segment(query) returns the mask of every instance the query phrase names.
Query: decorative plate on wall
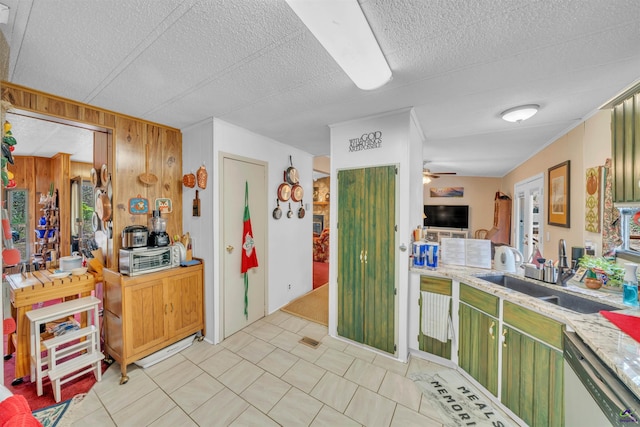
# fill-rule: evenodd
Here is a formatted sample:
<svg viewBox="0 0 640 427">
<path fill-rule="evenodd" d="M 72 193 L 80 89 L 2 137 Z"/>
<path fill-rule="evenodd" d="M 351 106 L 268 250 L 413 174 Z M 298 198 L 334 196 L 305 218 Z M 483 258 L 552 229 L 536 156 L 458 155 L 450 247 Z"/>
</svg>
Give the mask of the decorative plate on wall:
<svg viewBox="0 0 640 427">
<path fill-rule="evenodd" d="M 167 198 L 157 198 L 155 201 L 155 210 L 159 211 L 162 213 L 171 213 L 172 211 L 172 203 L 171 199 Z"/>
<path fill-rule="evenodd" d="M 149 204 L 147 199 L 138 194 L 138 196 L 130 199 L 129 202 L 129 210 L 131 214 L 144 214 L 148 213 L 149 209 Z"/>
</svg>

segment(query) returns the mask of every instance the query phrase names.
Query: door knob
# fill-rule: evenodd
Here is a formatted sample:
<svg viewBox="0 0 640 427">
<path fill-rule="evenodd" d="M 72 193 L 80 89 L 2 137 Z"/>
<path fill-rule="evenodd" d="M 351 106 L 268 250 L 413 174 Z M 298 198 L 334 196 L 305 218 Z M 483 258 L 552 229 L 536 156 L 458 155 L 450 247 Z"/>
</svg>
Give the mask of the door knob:
<svg viewBox="0 0 640 427">
<path fill-rule="evenodd" d="M 233 253 L 231 252 L 235 249 L 234 248 L 232 245 L 228 245 L 226 248 L 226 249 L 228 253 Z"/>
</svg>

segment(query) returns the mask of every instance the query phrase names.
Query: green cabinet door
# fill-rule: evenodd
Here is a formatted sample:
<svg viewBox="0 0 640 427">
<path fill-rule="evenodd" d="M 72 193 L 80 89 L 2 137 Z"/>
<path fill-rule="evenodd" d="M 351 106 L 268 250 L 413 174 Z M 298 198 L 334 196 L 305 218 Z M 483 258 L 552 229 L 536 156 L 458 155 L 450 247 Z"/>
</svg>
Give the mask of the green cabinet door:
<svg viewBox="0 0 640 427">
<path fill-rule="evenodd" d="M 562 335 L 565 328 L 564 324 L 529 309 L 508 301 L 503 302 L 503 335 L 504 339 L 502 351 L 502 387 L 501 398 L 502 402 L 531 426 L 563 426 L 564 413 Z"/>
<path fill-rule="evenodd" d="M 338 334 L 346 338 L 359 342 L 364 342 L 363 326 L 364 322 L 364 266 L 363 262 L 364 252 L 365 224 L 362 220 L 366 207 L 364 197 L 354 197 L 358 194 L 362 195 L 365 184 L 365 176 L 361 169 L 338 172 L 338 210 L 337 251 L 338 275 L 337 279 L 338 289 Z"/>
<path fill-rule="evenodd" d="M 371 168 L 344 170 L 338 172 L 338 228 L 337 232 L 338 256 L 338 333 L 342 336 L 390 353 L 395 353 L 395 249 L 396 169 L 393 165 Z"/>
<path fill-rule="evenodd" d="M 498 397 L 498 362 L 499 342 L 498 335 L 499 298 L 465 284 L 461 283 L 459 289 L 460 293 L 459 316 L 459 340 L 458 363 L 462 368 L 494 395 Z"/>
<path fill-rule="evenodd" d="M 612 140 L 612 169 L 614 186 L 613 187 L 613 202 L 640 202 L 640 188 L 638 184 L 640 177 L 640 94 L 636 93 L 613 107 L 611 120 Z"/>
<path fill-rule="evenodd" d="M 499 341 L 496 336 L 498 329 L 498 320 L 466 304 L 461 302 L 459 306 L 459 343 L 458 364 L 462 368 L 493 394 L 497 397 L 498 389 L 498 357 Z"/>
<path fill-rule="evenodd" d="M 502 384 L 501 401 L 510 409 L 530 426 L 562 426 L 564 422 L 563 375 L 563 356 L 561 352 L 506 325 L 503 328 L 504 342 L 502 352 Z"/>
</svg>

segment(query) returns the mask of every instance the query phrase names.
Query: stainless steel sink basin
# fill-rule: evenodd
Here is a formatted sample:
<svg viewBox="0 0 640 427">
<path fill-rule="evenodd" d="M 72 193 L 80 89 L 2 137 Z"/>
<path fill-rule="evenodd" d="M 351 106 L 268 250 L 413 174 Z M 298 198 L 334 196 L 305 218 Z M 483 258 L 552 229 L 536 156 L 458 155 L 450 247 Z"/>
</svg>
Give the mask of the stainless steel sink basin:
<svg viewBox="0 0 640 427">
<path fill-rule="evenodd" d="M 529 281 L 506 275 L 497 274 L 497 275 L 478 276 L 478 278 L 525 294 L 576 312 L 585 314 L 596 313 L 602 310 L 619 310 L 619 308 L 611 305 L 591 300 L 572 293 L 567 292 L 558 287 L 558 289 L 553 289 Z"/>
</svg>

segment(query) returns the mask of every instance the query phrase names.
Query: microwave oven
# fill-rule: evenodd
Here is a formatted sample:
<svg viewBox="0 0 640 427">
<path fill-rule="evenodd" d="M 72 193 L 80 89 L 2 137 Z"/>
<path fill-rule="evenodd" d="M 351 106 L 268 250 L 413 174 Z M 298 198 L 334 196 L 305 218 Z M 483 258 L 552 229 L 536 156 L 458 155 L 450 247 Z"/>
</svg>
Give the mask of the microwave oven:
<svg viewBox="0 0 640 427">
<path fill-rule="evenodd" d="M 147 247 L 127 249 L 119 249 L 119 272 L 125 275 L 132 276 L 159 271 L 179 266 L 181 261 L 180 250 L 177 246 L 168 246 L 164 247 Z"/>
</svg>

